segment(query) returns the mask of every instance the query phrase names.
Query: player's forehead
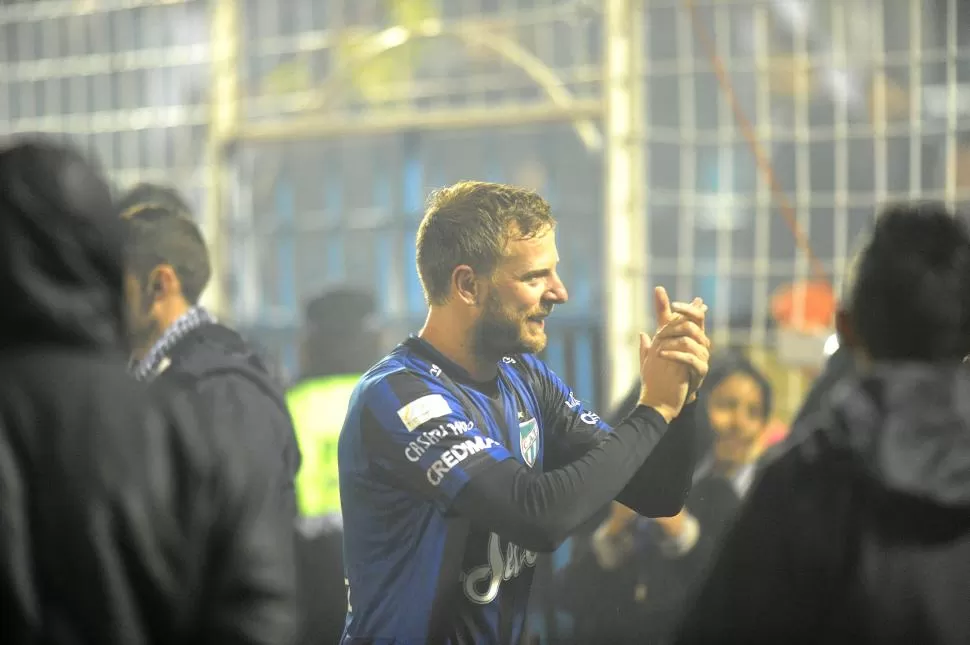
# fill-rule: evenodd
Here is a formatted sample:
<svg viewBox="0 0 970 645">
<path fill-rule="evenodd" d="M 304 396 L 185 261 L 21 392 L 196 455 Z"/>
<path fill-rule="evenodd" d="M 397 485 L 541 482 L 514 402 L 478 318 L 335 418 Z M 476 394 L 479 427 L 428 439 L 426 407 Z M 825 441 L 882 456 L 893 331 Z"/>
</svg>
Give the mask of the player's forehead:
<svg viewBox="0 0 970 645">
<path fill-rule="evenodd" d="M 535 234 L 524 236 L 516 232 L 511 235 L 505 247 L 505 251 L 498 265 L 500 269 L 514 273 L 534 270 L 542 268 L 553 268 L 559 263 L 559 256 L 556 241 L 555 231 L 551 226 Z"/>
</svg>

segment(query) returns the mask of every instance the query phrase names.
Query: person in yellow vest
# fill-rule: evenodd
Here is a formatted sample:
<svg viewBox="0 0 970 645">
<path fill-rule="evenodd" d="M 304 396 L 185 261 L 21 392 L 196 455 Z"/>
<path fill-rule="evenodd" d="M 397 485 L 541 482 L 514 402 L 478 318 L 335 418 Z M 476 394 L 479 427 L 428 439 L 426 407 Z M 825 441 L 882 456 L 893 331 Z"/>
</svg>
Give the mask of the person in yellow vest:
<svg viewBox="0 0 970 645">
<path fill-rule="evenodd" d="M 301 594 L 304 600 L 304 635 L 301 642 L 306 645 L 337 642 L 342 632 L 346 609 L 342 555 L 342 529 L 337 458 L 337 442 L 353 390 L 362 374 L 381 354 L 380 336 L 371 322 L 375 307 L 374 298 L 368 293 L 351 288 L 343 287 L 327 291 L 310 302 L 306 309 L 301 352 L 301 377 L 287 393 L 287 404 L 293 420 L 303 461 L 295 483 L 299 512 L 298 564 L 301 575 Z"/>
</svg>

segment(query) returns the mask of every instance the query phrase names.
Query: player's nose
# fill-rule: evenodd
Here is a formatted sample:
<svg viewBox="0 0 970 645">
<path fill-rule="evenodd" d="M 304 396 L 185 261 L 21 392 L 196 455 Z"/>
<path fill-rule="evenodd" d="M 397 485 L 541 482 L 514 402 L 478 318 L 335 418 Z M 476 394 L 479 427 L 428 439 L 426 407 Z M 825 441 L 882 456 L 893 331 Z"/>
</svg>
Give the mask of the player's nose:
<svg viewBox="0 0 970 645">
<path fill-rule="evenodd" d="M 553 274 L 549 291 L 546 299 L 555 304 L 562 304 L 568 301 L 568 292 L 563 282 L 558 274 Z"/>
</svg>

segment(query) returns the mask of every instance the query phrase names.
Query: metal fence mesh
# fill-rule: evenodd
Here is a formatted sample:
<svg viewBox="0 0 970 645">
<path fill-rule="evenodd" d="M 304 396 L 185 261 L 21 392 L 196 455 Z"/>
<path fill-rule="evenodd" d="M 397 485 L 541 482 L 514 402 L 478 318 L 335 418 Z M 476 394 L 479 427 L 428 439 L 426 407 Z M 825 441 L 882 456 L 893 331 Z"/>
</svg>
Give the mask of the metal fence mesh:
<svg viewBox="0 0 970 645">
<path fill-rule="evenodd" d="M 573 298 L 550 350 L 550 360 L 588 399 L 597 397 L 603 282 L 604 159 L 596 114 L 603 92 L 604 4 L 590 0 L 240 0 L 240 97 L 245 128 L 276 124 L 235 148 L 229 178 L 233 200 L 218 235 L 228 241 L 231 313 L 241 325 L 274 349 L 293 372 L 302 302 L 326 285 L 345 280 L 376 291 L 390 338 L 412 328 L 424 312 L 412 259 L 413 231 L 428 190 L 460 179 L 481 178 L 525 184 L 548 194 L 562 222 L 559 241 Z M 713 329 L 723 344 L 752 346 L 771 353 L 777 344 L 769 297 L 781 286 L 819 274 L 839 282 L 854 241 L 886 199 L 938 196 L 958 205 L 970 201 L 970 11 L 962 0 L 749 0 L 744 2 L 652 0 L 643 4 L 645 125 L 641 142 L 647 166 L 646 253 L 652 280 L 670 285 L 678 298 L 698 293 L 713 304 Z M 211 120 L 212 2 L 136 0 L 43 0 L 0 4 L 0 126 L 6 131 L 43 131 L 65 134 L 97 154 L 120 186 L 144 180 L 173 182 L 202 210 L 205 203 L 205 147 Z M 787 402 L 793 406 L 801 389 L 795 385 Z M 581 126 L 562 119 L 572 109 Z M 793 227 L 805 238 L 798 246 Z"/>
</svg>

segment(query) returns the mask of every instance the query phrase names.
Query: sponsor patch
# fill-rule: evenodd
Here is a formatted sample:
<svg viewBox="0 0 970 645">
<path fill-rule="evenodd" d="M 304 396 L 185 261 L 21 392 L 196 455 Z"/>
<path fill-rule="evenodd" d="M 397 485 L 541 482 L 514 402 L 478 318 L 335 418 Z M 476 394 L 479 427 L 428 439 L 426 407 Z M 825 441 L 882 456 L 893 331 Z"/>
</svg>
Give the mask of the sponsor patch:
<svg viewBox="0 0 970 645">
<path fill-rule="evenodd" d="M 452 411 L 448 403 L 441 394 L 430 394 L 417 399 L 400 408 L 397 413 L 402 422 L 409 432 L 415 429 L 429 420 L 450 415 Z"/>
</svg>

